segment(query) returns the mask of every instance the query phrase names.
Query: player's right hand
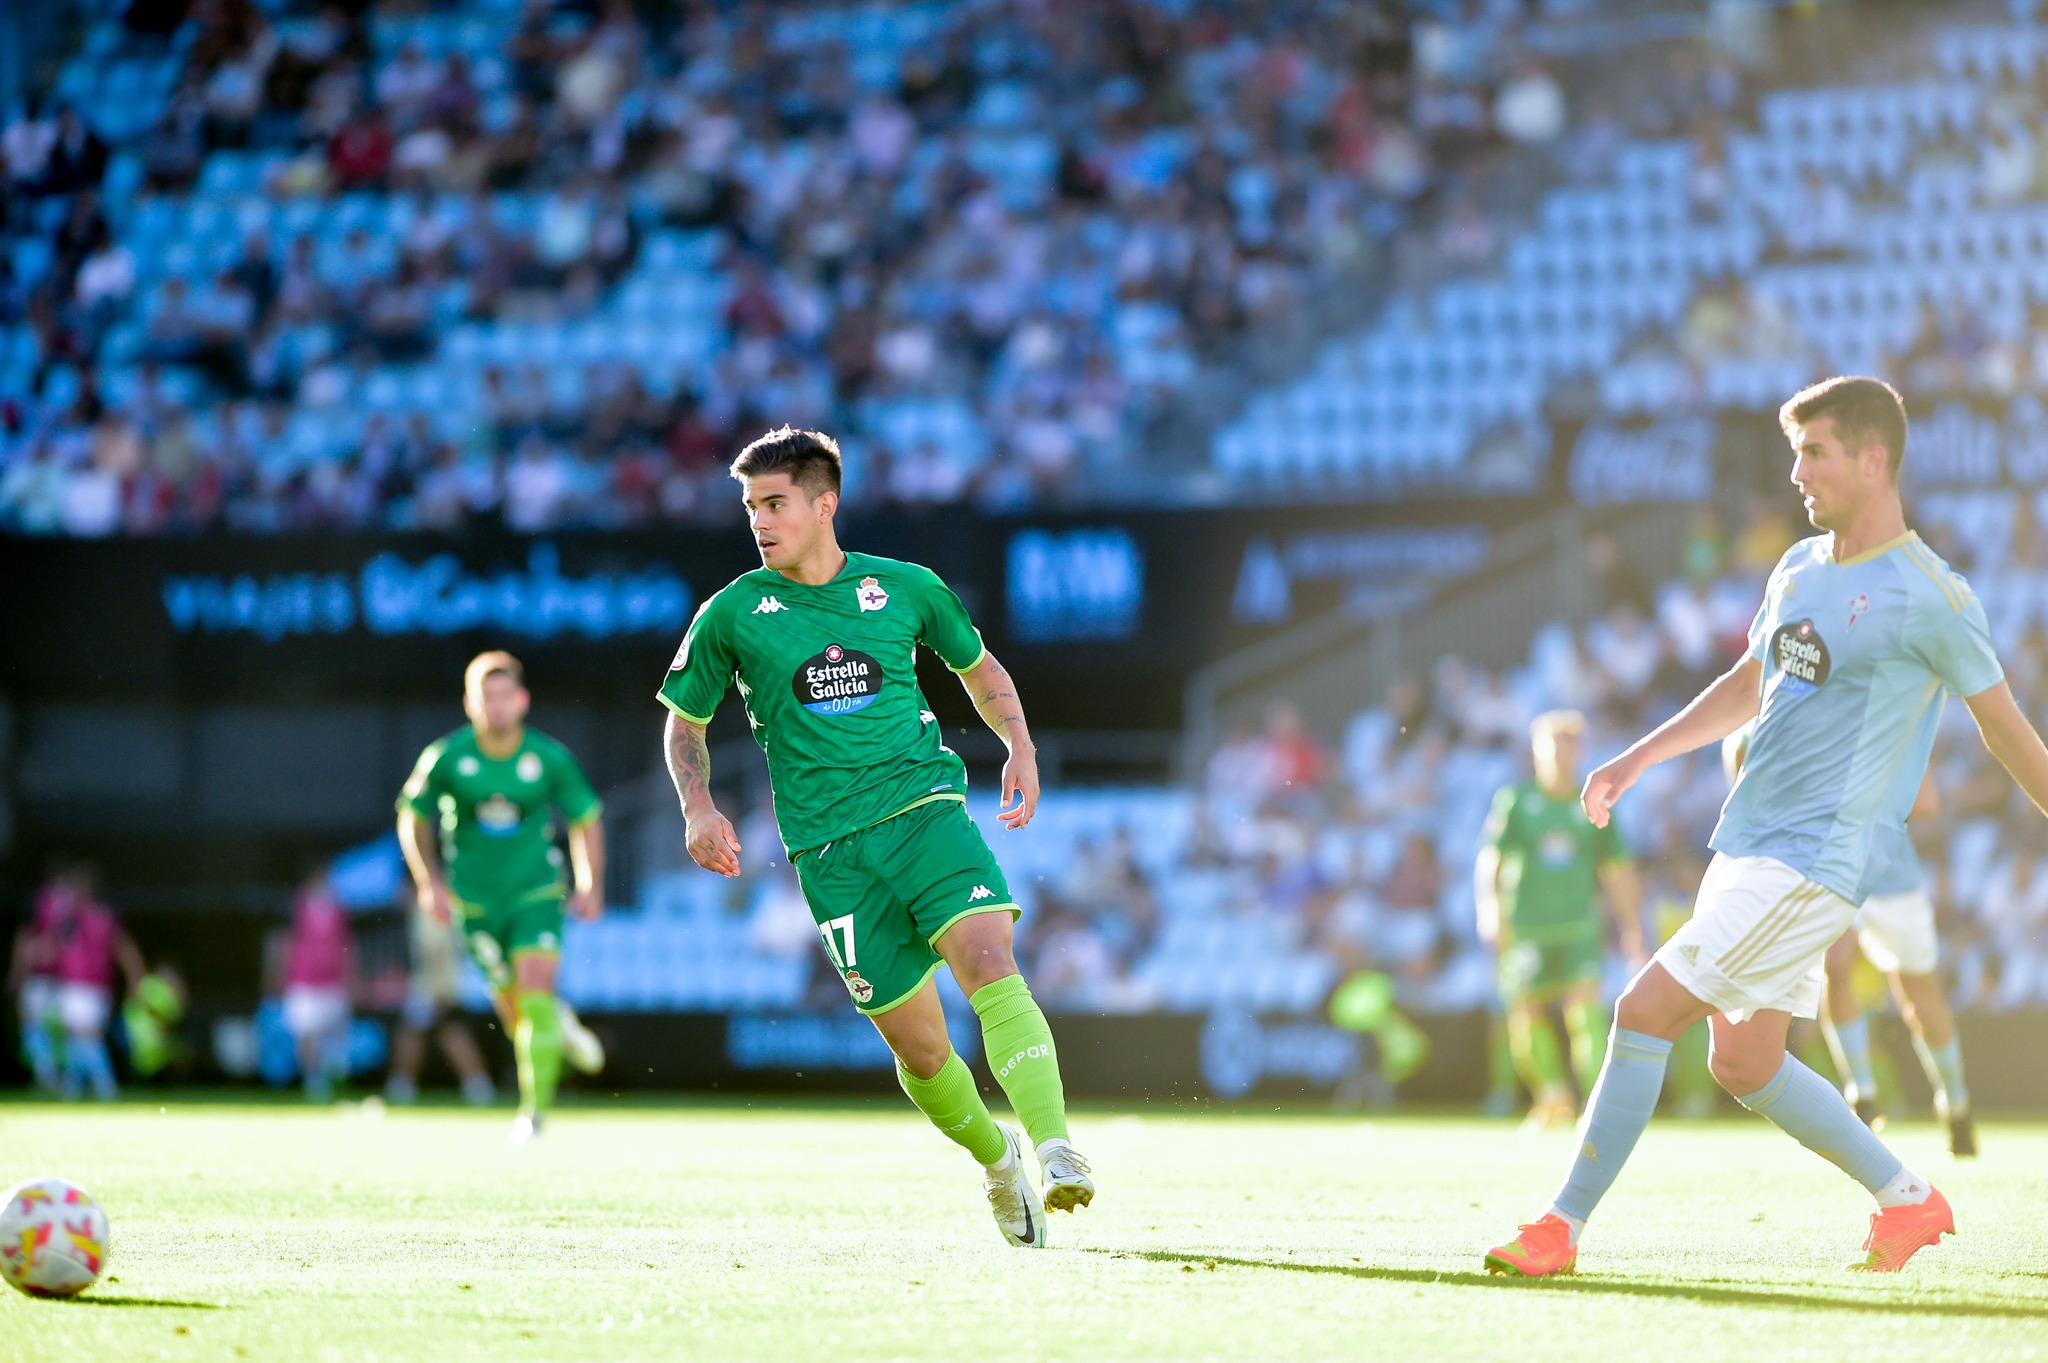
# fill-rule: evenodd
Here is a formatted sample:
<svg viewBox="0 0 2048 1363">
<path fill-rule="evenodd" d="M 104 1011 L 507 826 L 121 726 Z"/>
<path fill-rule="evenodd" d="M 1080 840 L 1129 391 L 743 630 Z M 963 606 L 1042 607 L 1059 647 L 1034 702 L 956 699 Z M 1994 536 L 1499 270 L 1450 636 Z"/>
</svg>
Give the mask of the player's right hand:
<svg viewBox="0 0 2048 1363">
<path fill-rule="evenodd" d="M 1624 753 L 1595 770 L 1586 780 L 1581 797 L 1582 808 L 1591 823 L 1597 828 L 1605 828 L 1609 821 L 1610 810 L 1619 797 L 1636 782 L 1642 772 L 1640 766 L 1631 753 Z"/>
<path fill-rule="evenodd" d="M 739 854 L 742 849 L 730 821 L 713 809 L 687 822 L 687 848 L 692 859 L 702 868 L 730 877 L 740 876 Z"/>
</svg>

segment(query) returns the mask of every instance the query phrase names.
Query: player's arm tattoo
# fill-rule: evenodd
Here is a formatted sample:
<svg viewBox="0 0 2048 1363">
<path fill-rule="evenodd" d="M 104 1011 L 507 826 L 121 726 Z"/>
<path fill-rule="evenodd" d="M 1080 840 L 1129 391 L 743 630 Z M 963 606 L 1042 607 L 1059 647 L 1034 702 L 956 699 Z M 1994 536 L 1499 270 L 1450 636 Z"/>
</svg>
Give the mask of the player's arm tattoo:
<svg viewBox="0 0 2048 1363">
<path fill-rule="evenodd" d="M 981 662 L 961 676 L 962 684 L 980 716 L 993 732 L 1011 746 L 1031 746 L 1027 724 L 1015 684 L 1005 668 L 990 654 L 985 653 Z"/>
<path fill-rule="evenodd" d="M 695 808 L 711 805 L 710 760 L 705 728 L 671 713 L 666 722 L 665 742 L 667 767 L 686 815 Z"/>
</svg>

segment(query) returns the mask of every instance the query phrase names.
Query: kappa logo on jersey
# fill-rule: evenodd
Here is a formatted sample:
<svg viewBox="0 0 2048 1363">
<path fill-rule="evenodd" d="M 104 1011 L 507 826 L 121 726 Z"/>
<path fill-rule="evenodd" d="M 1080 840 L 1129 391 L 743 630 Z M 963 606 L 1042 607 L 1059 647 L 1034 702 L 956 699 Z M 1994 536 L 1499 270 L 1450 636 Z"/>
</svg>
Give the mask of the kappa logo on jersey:
<svg viewBox="0 0 2048 1363">
<path fill-rule="evenodd" d="M 751 614 L 771 614 L 789 609 L 774 596 L 770 595 L 761 599 Z"/>
<path fill-rule="evenodd" d="M 1782 672 L 1778 690 L 1797 696 L 1809 695 L 1826 682 L 1831 674 L 1831 656 L 1810 618 L 1781 626 L 1772 639 L 1771 655 Z"/>
<path fill-rule="evenodd" d="M 970 903 L 993 898 L 995 894 L 985 885 L 977 884 L 969 895 Z"/>
<path fill-rule="evenodd" d="M 878 699 L 885 677 L 881 664 L 872 656 L 833 644 L 800 665 L 791 680 L 797 701 L 810 711 L 822 715 L 850 714 L 866 708 Z"/>
<path fill-rule="evenodd" d="M 873 984 L 865 980 L 858 971 L 849 969 L 845 972 L 844 979 L 854 1000 L 861 1005 L 871 1001 L 874 994 Z"/>
<path fill-rule="evenodd" d="M 1852 629 L 1857 621 L 1870 611 L 1868 595 L 1860 594 L 1850 604 L 1848 624 L 1847 628 Z"/>
<path fill-rule="evenodd" d="M 864 613 L 883 609 L 888 604 L 889 596 L 880 586 L 876 577 L 871 576 L 863 579 L 858 586 L 856 594 L 859 610 Z"/>
</svg>

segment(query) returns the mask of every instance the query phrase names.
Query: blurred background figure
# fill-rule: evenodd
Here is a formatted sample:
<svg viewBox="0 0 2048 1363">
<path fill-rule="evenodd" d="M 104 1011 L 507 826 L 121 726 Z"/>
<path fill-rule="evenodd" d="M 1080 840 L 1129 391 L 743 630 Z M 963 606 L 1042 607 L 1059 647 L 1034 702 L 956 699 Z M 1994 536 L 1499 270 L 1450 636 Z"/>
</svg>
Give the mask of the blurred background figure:
<svg viewBox="0 0 2048 1363">
<path fill-rule="evenodd" d="M 296 1048 L 304 1090 L 309 1101 L 331 1101 L 336 1080 L 346 1076 L 348 1068 L 347 1042 L 352 1016 L 353 951 L 347 913 L 334 894 L 324 865 L 307 878 L 293 899 L 291 924 L 284 948 L 282 970 L 283 1020 Z"/>
<path fill-rule="evenodd" d="M 488 1105 L 496 1099 L 496 1088 L 460 1009 L 459 963 L 463 953 L 459 929 L 451 922 L 438 921 L 408 896 L 407 917 L 410 942 L 410 969 L 407 995 L 401 1010 L 386 1087 L 386 1099 L 399 1105 L 416 1101 L 429 1035 L 436 1040 L 457 1077 L 464 1100 L 474 1106 Z"/>
<path fill-rule="evenodd" d="M 7 983 L 9 994 L 16 998 L 23 1053 L 38 1088 L 53 1095 L 60 1087 L 60 1026 L 57 1013 L 58 978 L 56 972 L 59 922 L 69 912 L 68 900 L 75 893 L 68 883 L 64 862 L 53 859 L 45 884 L 37 891 L 32 917 L 17 930 L 13 942 Z"/>
<path fill-rule="evenodd" d="M 56 910 L 54 927 L 57 1018 L 62 1031 L 63 1060 L 59 1090 L 66 1099 L 78 1098 L 87 1087 L 103 1102 L 119 1096 L 106 1037 L 113 1008 L 117 970 L 132 990 L 145 975 L 142 955 L 111 909 L 96 898 L 98 879 L 95 867 L 79 862 L 62 877 L 50 902 Z"/>
<path fill-rule="evenodd" d="M 1581 1096 L 1589 1092 L 1603 1056 L 1607 1019 L 1599 996 L 1608 938 L 1599 908 L 1602 895 L 1619 928 L 1624 953 L 1633 966 L 1644 960 L 1640 913 L 1642 889 L 1631 857 L 1614 824 L 1595 829 L 1578 802 L 1580 747 L 1586 720 L 1576 711 L 1550 711 L 1530 725 L 1533 779 L 1505 787 L 1495 798 L 1477 861 L 1475 887 L 1481 936 L 1498 952 L 1500 987 L 1515 1064 L 1532 1095 L 1531 1124 L 1544 1127 L 1569 1124 L 1578 1110 L 1547 1013 L 1553 1005 L 1561 1011 L 1570 1042 L 1571 1068 Z"/>
</svg>

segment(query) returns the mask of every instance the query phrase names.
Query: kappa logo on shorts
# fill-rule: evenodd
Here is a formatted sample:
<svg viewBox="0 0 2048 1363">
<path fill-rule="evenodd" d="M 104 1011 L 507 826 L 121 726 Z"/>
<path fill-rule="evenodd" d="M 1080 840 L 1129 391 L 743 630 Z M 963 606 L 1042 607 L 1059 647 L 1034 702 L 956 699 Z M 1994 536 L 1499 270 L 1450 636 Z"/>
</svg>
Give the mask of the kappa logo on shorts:
<svg viewBox="0 0 2048 1363">
<path fill-rule="evenodd" d="M 970 904 L 981 900 L 994 898 L 994 893 L 985 885 L 977 884 L 969 895 Z"/>
<path fill-rule="evenodd" d="M 859 1004 L 866 1004 L 873 998 L 874 990 L 872 983 L 868 981 L 856 970 L 845 971 L 844 980 L 854 1000 Z"/>
</svg>

